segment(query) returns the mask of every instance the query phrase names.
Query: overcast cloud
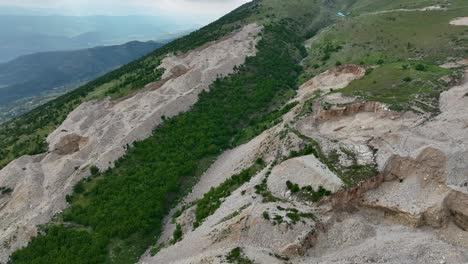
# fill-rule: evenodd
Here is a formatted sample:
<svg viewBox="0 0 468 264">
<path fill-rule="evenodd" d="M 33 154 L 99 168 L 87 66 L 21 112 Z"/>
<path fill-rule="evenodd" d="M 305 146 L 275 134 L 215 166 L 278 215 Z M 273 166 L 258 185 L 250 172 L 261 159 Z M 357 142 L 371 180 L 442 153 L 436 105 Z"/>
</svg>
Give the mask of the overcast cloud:
<svg viewBox="0 0 468 264">
<path fill-rule="evenodd" d="M 173 17 L 176 16 L 183 16 L 184 20 L 191 18 L 197 20 L 193 22 L 205 23 L 218 18 L 233 9 L 250 0 L 0 0 L 0 6 L 15 6 L 54 9 L 63 14 L 84 15 L 133 15 L 137 14 L 144 15 L 161 15 Z"/>
</svg>

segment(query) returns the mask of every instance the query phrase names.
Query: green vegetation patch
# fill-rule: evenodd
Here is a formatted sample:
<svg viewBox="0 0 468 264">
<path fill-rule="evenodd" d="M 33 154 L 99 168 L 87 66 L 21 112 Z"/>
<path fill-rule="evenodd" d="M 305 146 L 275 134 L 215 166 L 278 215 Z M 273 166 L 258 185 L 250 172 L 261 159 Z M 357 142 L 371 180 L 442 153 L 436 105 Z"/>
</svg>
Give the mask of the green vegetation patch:
<svg viewBox="0 0 468 264">
<path fill-rule="evenodd" d="M 280 201 L 280 199 L 274 196 L 268 188 L 268 186 L 267 184 L 269 176 L 270 176 L 272 167 L 270 167 L 267 172 L 265 177 L 260 184 L 259 184 L 254 187 L 255 189 L 256 194 L 261 195 L 263 198 L 262 202 L 267 203 Z"/>
<path fill-rule="evenodd" d="M 310 219 L 314 221 L 317 221 L 318 219 L 314 214 L 309 212 L 309 213 L 302 212 L 295 208 L 284 208 L 280 206 L 276 206 L 279 211 L 284 211 L 285 213 L 285 217 L 281 216 L 282 215 L 275 214 L 273 218 L 272 219 L 273 225 L 278 225 L 287 221 L 285 218 L 288 218 L 289 220 L 288 222 L 294 225 L 298 223 L 300 221 L 305 224 L 305 223 L 304 219 Z M 268 213 L 268 217 L 270 217 L 269 215 Z"/>
<path fill-rule="evenodd" d="M 196 202 L 195 220 L 192 227 L 196 228 L 209 216 L 213 214 L 220 206 L 222 202 L 222 199 L 228 197 L 232 192 L 236 190 L 251 179 L 254 175 L 258 173 L 265 165 L 263 161 L 259 161 L 254 165 L 236 175 L 235 175 L 228 179 L 216 188 L 211 188 L 211 190 L 204 195 L 204 197 Z"/>
<path fill-rule="evenodd" d="M 346 87 L 337 91 L 342 93 L 347 96 L 358 96 L 368 101 L 375 101 L 384 103 L 389 105 L 392 110 L 401 111 L 410 110 L 416 107 L 426 112 L 438 112 L 438 101 L 440 93 L 447 89 L 446 85 L 439 80 L 441 77 L 452 73 L 452 70 L 441 68 L 435 65 L 416 62 L 398 62 L 380 66 L 374 69 L 373 71 L 362 78 L 354 81 Z"/>
<path fill-rule="evenodd" d="M 301 189 L 298 184 L 288 181 L 287 180 L 286 185 L 289 191 L 290 190 L 293 195 L 295 195 L 300 198 L 308 201 L 317 202 L 326 196 L 330 196 L 331 192 L 327 190 L 322 186 L 318 186 L 320 187 L 315 191 L 312 186 L 308 185 L 309 186 L 303 186 Z"/>
<path fill-rule="evenodd" d="M 0 187 L 0 195 L 5 195 L 9 194 L 13 192 L 13 189 L 9 187 Z"/>
<path fill-rule="evenodd" d="M 254 264 L 254 262 L 247 257 L 245 255 L 240 247 L 237 247 L 232 250 L 229 253 L 226 257 L 226 259 L 227 263 L 240 264 Z"/>
<path fill-rule="evenodd" d="M 432 11 L 396 12 L 373 14 L 362 14 L 357 16 L 353 14 L 324 30 L 312 40 L 309 50 L 309 55 L 306 61 L 308 75 L 320 73 L 336 65 L 336 61 L 347 65 L 348 63 L 374 65 L 392 63 L 404 60 L 413 59 L 424 61 L 430 64 L 440 64 L 446 61 L 449 57 L 464 58 L 468 51 L 468 35 L 465 27 L 458 27 L 448 24 L 453 18 L 465 16 L 468 11 L 468 5 L 463 5 L 458 1 L 452 1 L 458 3 L 448 6 L 448 11 Z M 399 2 L 408 6 L 421 6 L 422 1 L 411 1 L 402 3 L 407 1 L 386 1 L 389 9 L 396 8 L 400 5 L 393 6 L 392 2 Z M 360 9 L 361 4 L 368 0 L 361 0 L 356 3 L 356 8 Z M 380 1 L 371 1 L 384 7 L 387 4 Z M 434 1 L 425 1 L 429 3 Z"/>
<path fill-rule="evenodd" d="M 384 0 L 360 0 L 355 3 L 351 9 L 353 13 L 364 14 L 374 12 L 401 9 L 417 9 L 441 4 L 441 0 L 394 0 L 390 1 Z M 443 7 L 446 7 L 446 5 L 442 4 Z"/>
<path fill-rule="evenodd" d="M 182 228 L 180 224 L 178 222 L 176 225 L 176 228 L 173 233 L 173 237 L 171 242 L 174 244 L 181 240 L 182 240 L 183 234 Z"/>
</svg>

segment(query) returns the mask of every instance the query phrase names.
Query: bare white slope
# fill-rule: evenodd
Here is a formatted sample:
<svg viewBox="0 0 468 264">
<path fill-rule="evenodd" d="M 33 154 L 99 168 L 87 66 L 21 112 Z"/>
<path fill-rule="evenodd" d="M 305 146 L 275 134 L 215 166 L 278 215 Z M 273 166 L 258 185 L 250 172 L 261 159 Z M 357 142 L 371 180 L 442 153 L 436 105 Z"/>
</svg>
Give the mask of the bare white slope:
<svg viewBox="0 0 468 264">
<path fill-rule="evenodd" d="M 146 90 L 118 102 L 107 100 L 85 102 L 74 110 L 67 118 L 47 139 L 49 146 L 49 152 L 44 154 L 19 158 L 0 171 L 0 185 L 14 189 L 10 196 L 0 196 L 0 262 L 5 262 L 12 251 L 27 244 L 30 238 L 36 234 L 36 225 L 47 223 L 57 213 L 66 207 L 65 196 L 70 193 L 75 183 L 89 174 L 89 166 L 95 165 L 102 170 L 111 167 L 116 160 L 124 155 L 127 146 L 150 135 L 155 127 L 162 122 L 163 116 L 170 117 L 188 110 L 197 101 L 199 93 L 207 89 L 216 78 L 230 74 L 236 66 L 243 64 L 246 57 L 255 55 L 258 36 L 262 28 L 255 24 L 251 24 L 223 39 L 206 45 L 187 54 L 179 56 L 169 56 L 163 60 L 160 67 L 165 69 L 162 82 L 147 85 Z"/>
<path fill-rule="evenodd" d="M 327 166 L 322 163 L 313 155 L 308 155 L 287 160 L 277 166 L 275 166 L 268 180 L 268 187 L 275 196 L 283 198 L 288 198 L 288 187 L 284 184 L 288 181 L 296 184 L 300 187 L 311 186 L 315 191 L 321 186 L 335 193 L 343 187 L 343 183 L 340 178 L 335 175 Z"/>
<path fill-rule="evenodd" d="M 451 25 L 460 26 L 468 26 L 468 17 L 459 17 L 461 18 L 457 18 L 451 21 L 450 22 Z"/>
</svg>

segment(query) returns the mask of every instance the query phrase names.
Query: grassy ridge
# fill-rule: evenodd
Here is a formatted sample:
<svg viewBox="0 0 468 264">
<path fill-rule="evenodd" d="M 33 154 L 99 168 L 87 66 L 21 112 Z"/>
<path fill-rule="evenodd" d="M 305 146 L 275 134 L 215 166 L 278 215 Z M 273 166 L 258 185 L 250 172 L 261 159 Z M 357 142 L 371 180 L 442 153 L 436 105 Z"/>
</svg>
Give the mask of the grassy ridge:
<svg viewBox="0 0 468 264">
<path fill-rule="evenodd" d="M 171 207 L 193 184 L 197 180 L 194 176 L 200 163 L 206 158 L 218 154 L 229 147 L 233 138 L 253 120 L 267 114 L 277 95 L 295 88 L 296 80 L 302 68 L 298 67 L 300 39 L 284 24 L 280 26 L 267 26 L 258 47 L 259 51 L 256 57 L 249 58 L 236 74 L 217 81 L 213 84 L 209 93 L 203 93 L 191 112 L 184 113 L 166 122 L 156 130 L 153 136 L 135 145 L 126 156 L 117 162 L 115 168 L 84 183 L 83 193 L 76 193 L 71 198 L 72 205 L 63 215 L 63 220 L 86 228 L 72 228 L 59 225 L 52 226 L 42 235 L 32 241 L 28 247 L 15 253 L 12 258 L 14 263 L 100 263 L 133 263 L 154 240 L 161 227 L 162 219 Z M 69 241 L 58 248 L 59 241 Z M 75 257 L 81 255 L 80 260 Z"/>
<path fill-rule="evenodd" d="M 441 92 L 447 89 L 447 85 L 439 80 L 442 76 L 452 74 L 454 71 L 443 69 L 437 66 L 452 58 L 465 58 L 468 53 L 468 28 L 459 26 L 453 26 L 448 23 L 456 17 L 465 16 L 468 11 L 468 5 L 459 0 L 452 0 L 450 5 L 446 5 L 447 10 L 425 11 L 399 11 L 384 13 L 374 13 L 375 10 L 389 10 L 403 8 L 416 8 L 427 7 L 437 2 L 429 0 L 411 1 L 390 1 L 384 2 L 378 0 L 366 7 L 367 0 L 363 0 L 355 3 L 350 10 L 359 10 L 359 15 L 352 13 L 340 21 L 324 30 L 310 41 L 309 56 L 304 62 L 306 70 L 300 80 L 305 81 L 322 72 L 337 65 L 348 64 L 374 65 L 378 67 L 372 71 L 368 71 L 365 77 L 352 83 L 344 89 L 337 91 L 350 96 L 359 96 L 365 100 L 378 101 L 388 104 L 392 109 L 400 111 L 411 110 L 418 112 L 438 113 L 438 99 Z"/>
<path fill-rule="evenodd" d="M 409 110 L 413 107 L 420 108 L 427 112 L 437 111 L 439 94 L 447 87 L 438 79 L 445 75 L 451 74 L 453 70 L 444 69 L 434 65 L 411 62 L 397 62 L 383 65 L 375 69 L 363 78 L 355 81 L 345 88 L 337 91 L 349 96 L 358 96 L 370 101 L 379 101 L 387 104 L 394 110 L 400 111 Z"/>
<path fill-rule="evenodd" d="M 309 51 L 310 55 L 306 61 L 309 73 L 316 74 L 335 66 L 337 62 L 344 64 L 350 63 L 361 64 L 380 64 L 392 63 L 411 58 L 433 64 L 445 62 L 450 57 L 465 57 L 468 51 L 468 36 L 466 27 L 448 25 L 453 18 L 466 15 L 468 8 L 460 5 L 451 7 L 448 11 L 433 11 L 395 12 L 380 14 L 365 14 L 354 17 L 348 17 L 323 31 L 312 41 Z M 327 46 L 338 47 L 338 48 L 327 53 Z"/>
</svg>

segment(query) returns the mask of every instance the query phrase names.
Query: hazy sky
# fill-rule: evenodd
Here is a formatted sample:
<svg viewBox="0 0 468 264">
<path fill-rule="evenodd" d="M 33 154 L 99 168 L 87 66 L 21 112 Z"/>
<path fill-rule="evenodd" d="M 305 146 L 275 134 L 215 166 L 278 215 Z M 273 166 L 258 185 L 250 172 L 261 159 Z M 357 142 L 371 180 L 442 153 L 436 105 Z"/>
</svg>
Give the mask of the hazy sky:
<svg viewBox="0 0 468 264">
<path fill-rule="evenodd" d="M 12 6 L 32 8 L 40 8 L 53 9 L 63 14 L 86 15 L 125 15 L 136 14 L 153 15 L 180 16 L 195 18 L 200 23 L 205 23 L 221 16 L 244 3 L 249 2 L 249 0 L 0 0 L 0 6 Z"/>
</svg>

